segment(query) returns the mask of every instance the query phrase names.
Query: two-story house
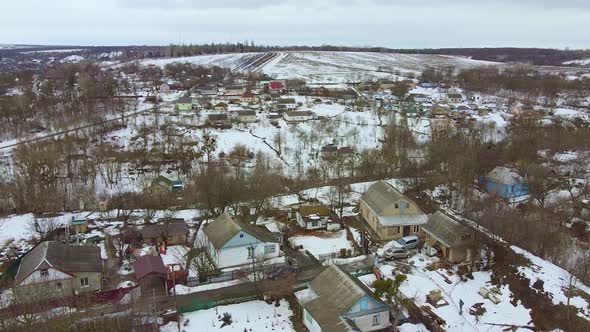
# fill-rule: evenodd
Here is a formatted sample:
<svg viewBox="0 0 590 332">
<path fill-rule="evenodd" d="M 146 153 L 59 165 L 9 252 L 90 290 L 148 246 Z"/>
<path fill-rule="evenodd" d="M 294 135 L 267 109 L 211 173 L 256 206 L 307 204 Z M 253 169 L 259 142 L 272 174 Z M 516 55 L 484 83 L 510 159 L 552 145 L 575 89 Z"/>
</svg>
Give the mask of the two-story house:
<svg viewBox="0 0 590 332">
<path fill-rule="evenodd" d="M 390 184 L 384 181 L 378 181 L 369 187 L 369 189 L 362 195 L 359 205 L 359 209 L 363 220 L 371 229 L 380 241 L 390 240 L 396 240 L 404 236 L 421 234 L 421 226 L 427 222 L 427 215 L 423 213 L 415 203 Z"/>
<path fill-rule="evenodd" d="M 308 288 L 294 293 L 302 309 L 302 317 L 304 326 L 311 332 L 334 332 L 357 331 L 363 332 L 384 330 L 392 325 L 390 321 L 390 308 L 373 294 L 362 282 L 344 272 L 337 265 L 331 265 L 310 282 Z"/>
<path fill-rule="evenodd" d="M 217 268 L 224 268 L 243 265 L 250 264 L 255 260 L 263 260 L 278 257 L 280 253 L 279 239 L 276 235 L 262 228 L 240 221 L 225 212 L 203 229 L 204 237 L 196 241 L 204 241 L 195 246 L 204 246 Z"/>
<path fill-rule="evenodd" d="M 102 289 L 103 263 L 99 246 L 71 246 L 55 241 L 47 241 L 39 244 L 29 251 L 20 261 L 13 285 L 16 299 L 20 302 L 36 301 L 40 299 L 61 298 L 83 293 L 98 291 Z"/>
</svg>

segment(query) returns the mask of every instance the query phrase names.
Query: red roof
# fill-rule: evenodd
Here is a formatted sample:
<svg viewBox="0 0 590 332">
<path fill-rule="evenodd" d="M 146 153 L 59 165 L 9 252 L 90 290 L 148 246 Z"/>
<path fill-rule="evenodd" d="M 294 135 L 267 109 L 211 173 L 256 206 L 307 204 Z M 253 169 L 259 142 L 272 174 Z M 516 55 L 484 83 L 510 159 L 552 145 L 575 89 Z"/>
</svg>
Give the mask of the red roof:
<svg viewBox="0 0 590 332">
<path fill-rule="evenodd" d="M 282 82 L 274 81 L 276 82 L 270 82 L 269 87 L 271 89 L 275 90 L 284 89 L 284 86 Z"/>
<path fill-rule="evenodd" d="M 250 92 L 247 92 L 243 93 L 241 97 L 244 98 L 253 98 L 254 96 L 254 94 Z"/>
<path fill-rule="evenodd" d="M 133 263 L 133 267 L 135 272 L 135 277 L 138 281 L 148 276 L 153 275 L 158 275 L 166 277 L 167 271 L 162 259 L 160 256 L 146 255 L 140 257 Z"/>
</svg>

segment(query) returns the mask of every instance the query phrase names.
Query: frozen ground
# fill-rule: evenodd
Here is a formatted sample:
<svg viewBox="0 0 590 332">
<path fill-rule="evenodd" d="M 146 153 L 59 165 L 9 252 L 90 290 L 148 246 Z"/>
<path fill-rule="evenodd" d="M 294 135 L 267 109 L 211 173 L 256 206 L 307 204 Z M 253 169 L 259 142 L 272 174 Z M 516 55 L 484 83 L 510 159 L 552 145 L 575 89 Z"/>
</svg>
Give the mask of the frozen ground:
<svg viewBox="0 0 590 332">
<path fill-rule="evenodd" d="M 309 235 L 301 235 L 290 237 L 289 240 L 292 245 L 297 246 L 302 245 L 304 250 L 305 249 L 312 254 L 317 257 L 321 255 L 335 253 L 340 251 L 340 249 L 350 249 L 353 247 L 351 242 L 347 238 L 347 234 L 345 230 L 335 231 L 337 232 L 321 231 L 314 232 Z"/>
<path fill-rule="evenodd" d="M 290 320 L 293 313 L 287 301 L 281 299 L 280 306 L 276 307 L 263 301 L 253 301 L 237 304 L 216 307 L 211 309 L 188 313 L 181 316 L 181 325 L 182 331 L 191 332 L 207 332 L 220 331 L 227 332 L 262 331 L 275 331 L 294 332 L 295 330 Z M 174 332 L 178 331 L 176 322 L 172 322 L 160 328 L 160 332 Z M 223 327 L 220 319 L 225 312 L 231 315 L 232 323 Z"/>
<path fill-rule="evenodd" d="M 435 313 L 446 321 L 446 329 L 450 331 L 502 331 L 504 327 L 488 325 L 492 324 L 507 324 L 527 327 L 531 319 L 529 310 L 519 303 L 515 306 L 510 303 L 512 295 L 507 286 L 501 286 L 500 303 L 496 304 L 478 294 L 481 287 L 491 287 L 490 272 L 473 272 L 473 280 L 461 281 L 456 274 L 449 275 L 443 270 L 430 271 L 425 267 L 436 260 L 423 255 L 418 254 L 407 261 L 415 266 L 410 267 L 407 281 L 402 284 L 400 291 L 406 298 L 414 298 L 415 303 L 419 306 L 425 305 L 430 307 Z M 435 308 L 426 303 L 426 295 L 433 290 L 441 290 L 443 297 L 450 305 Z M 379 267 L 384 277 L 392 278 L 392 272 L 400 270 L 396 266 L 400 262 L 383 265 Z M 479 319 L 469 314 L 469 310 L 475 303 L 482 303 L 486 311 Z M 464 303 L 462 315 L 459 311 L 459 303 L 462 299 Z"/>
</svg>

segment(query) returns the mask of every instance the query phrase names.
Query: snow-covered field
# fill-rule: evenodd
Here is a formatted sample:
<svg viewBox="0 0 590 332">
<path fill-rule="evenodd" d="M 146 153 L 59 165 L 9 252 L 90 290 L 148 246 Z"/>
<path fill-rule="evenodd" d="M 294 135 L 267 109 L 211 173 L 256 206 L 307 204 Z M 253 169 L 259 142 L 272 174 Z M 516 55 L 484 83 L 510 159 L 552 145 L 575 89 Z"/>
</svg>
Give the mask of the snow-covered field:
<svg viewBox="0 0 590 332">
<path fill-rule="evenodd" d="M 286 300 L 281 300 L 279 306 L 270 305 L 263 301 L 253 301 L 237 304 L 221 306 L 211 309 L 188 313 L 181 316 L 181 327 L 182 331 L 191 332 L 207 332 L 220 331 L 227 332 L 262 331 L 275 331 L 294 332 L 295 330 L 290 320 L 293 313 Z M 172 322 L 160 328 L 161 332 L 174 332 L 178 331 L 176 322 Z M 231 315 L 232 323 L 222 327 L 223 322 L 219 320 L 225 312 Z"/>
</svg>

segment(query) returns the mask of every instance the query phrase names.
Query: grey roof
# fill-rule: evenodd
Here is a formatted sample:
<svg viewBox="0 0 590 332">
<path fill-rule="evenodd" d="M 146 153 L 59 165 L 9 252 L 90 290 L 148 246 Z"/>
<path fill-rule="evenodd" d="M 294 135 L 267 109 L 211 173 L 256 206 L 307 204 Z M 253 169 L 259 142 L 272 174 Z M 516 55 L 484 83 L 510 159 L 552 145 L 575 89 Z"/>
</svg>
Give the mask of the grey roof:
<svg viewBox="0 0 590 332">
<path fill-rule="evenodd" d="M 228 120 L 228 118 L 227 114 L 209 114 L 208 116 L 208 120 L 213 121 L 223 121 Z"/>
<path fill-rule="evenodd" d="M 318 323 L 324 332 L 341 331 L 347 331 L 346 325 L 343 324 L 341 318 L 357 302 L 366 295 L 374 296 L 362 283 L 344 272 L 337 265 L 331 265 L 310 282 L 309 286 L 318 296 L 303 304 L 304 307 Z"/>
<path fill-rule="evenodd" d="M 404 195 L 390 184 L 384 181 L 378 181 L 370 186 L 368 190 L 364 193 L 361 199 L 378 215 L 382 215 L 384 210 L 389 206 L 393 204 L 403 198 L 404 198 Z"/>
<path fill-rule="evenodd" d="M 447 215 L 439 211 L 428 217 L 428 221 L 422 228 L 424 231 L 446 246 L 449 247 L 457 247 L 468 243 L 471 239 L 472 233 L 468 227 L 459 223 Z"/>
<path fill-rule="evenodd" d="M 97 272 L 102 273 L 103 269 L 103 264 L 100 252 L 100 247 L 96 246 L 71 246 L 55 241 L 47 241 L 39 244 L 30 251 L 22 258 L 15 280 L 15 284 L 19 284 L 33 272 L 39 269 L 43 269 L 52 267 L 58 270 L 66 273 L 79 272 Z"/>
<path fill-rule="evenodd" d="M 410 214 L 390 215 L 378 216 L 379 223 L 384 226 L 403 226 L 422 225 L 427 222 L 427 215 L 421 213 L 419 214 Z"/>
<path fill-rule="evenodd" d="M 179 98 L 176 103 L 179 104 L 192 104 L 192 99 L 193 98 L 184 96 Z"/>
<path fill-rule="evenodd" d="M 252 110 L 246 110 L 242 111 L 237 111 L 237 114 L 240 116 L 255 116 L 256 114 L 256 112 Z"/>
<path fill-rule="evenodd" d="M 145 226 L 141 229 L 141 233 L 144 238 L 153 238 L 161 236 L 175 235 L 182 234 L 186 234 L 189 232 L 189 228 L 186 222 L 182 221 L 177 221 L 177 222 L 157 224 L 153 224 Z"/>
<path fill-rule="evenodd" d="M 222 248 L 225 244 L 241 231 L 243 231 L 264 242 L 278 242 L 274 236 L 269 232 L 262 229 L 262 228 L 238 221 L 227 213 L 223 213 L 211 223 L 204 228 L 204 232 L 208 239 L 215 248 L 218 249 Z"/>
</svg>

